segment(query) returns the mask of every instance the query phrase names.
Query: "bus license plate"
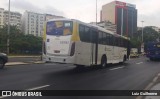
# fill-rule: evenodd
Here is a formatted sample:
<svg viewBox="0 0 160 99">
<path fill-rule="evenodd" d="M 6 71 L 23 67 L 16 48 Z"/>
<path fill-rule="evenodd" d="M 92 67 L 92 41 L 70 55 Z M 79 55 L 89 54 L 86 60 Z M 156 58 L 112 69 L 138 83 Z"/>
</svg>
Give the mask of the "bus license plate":
<svg viewBox="0 0 160 99">
<path fill-rule="evenodd" d="M 60 51 L 58 50 L 54 50 L 54 53 L 60 53 Z"/>
</svg>

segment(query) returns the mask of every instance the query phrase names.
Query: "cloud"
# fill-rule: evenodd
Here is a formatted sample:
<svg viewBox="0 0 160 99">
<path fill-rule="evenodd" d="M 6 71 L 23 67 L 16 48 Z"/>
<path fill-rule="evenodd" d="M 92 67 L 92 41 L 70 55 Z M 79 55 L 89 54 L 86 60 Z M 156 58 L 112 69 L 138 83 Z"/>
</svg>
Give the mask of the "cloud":
<svg viewBox="0 0 160 99">
<path fill-rule="evenodd" d="M 35 12 L 40 13 L 45 13 L 52 14 L 60 16 L 65 16 L 65 14 L 61 11 L 58 10 L 53 7 L 49 6 L 43 7 L 45 8 L 37 6 L 33 4 L 27 0 L 15 0 L 13 1 L 12 1 L 11 5 L 12 9 L 17 10 L 21 11 L 19 12 L 24 12 L 26 10 Z"/>
</svg>

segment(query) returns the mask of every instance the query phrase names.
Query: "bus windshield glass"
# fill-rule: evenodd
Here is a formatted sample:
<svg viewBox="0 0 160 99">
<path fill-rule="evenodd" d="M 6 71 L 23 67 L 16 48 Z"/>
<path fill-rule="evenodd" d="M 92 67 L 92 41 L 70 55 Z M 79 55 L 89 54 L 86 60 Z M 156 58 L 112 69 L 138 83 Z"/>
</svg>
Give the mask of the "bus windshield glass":
<svg viewBox="0 0 160 99">
<path fill-rule="evenodd" d="M 73 26 L 72 22 L 68 21 L 49 21 L 51 22 L 47 22 L 47 28 L 46 26 L 47 30 L 46 28 L 47 35 L 51 35 L 60 36 L 72 35 L 73 27 Z"/>
</svg>

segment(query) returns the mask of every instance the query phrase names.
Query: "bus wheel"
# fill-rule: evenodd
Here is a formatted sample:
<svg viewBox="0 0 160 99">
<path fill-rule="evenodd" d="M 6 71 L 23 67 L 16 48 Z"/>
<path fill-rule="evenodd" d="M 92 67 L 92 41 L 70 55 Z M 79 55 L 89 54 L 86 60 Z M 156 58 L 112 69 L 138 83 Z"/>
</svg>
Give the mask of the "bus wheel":
<svg viewBox="0 0 160 99">
<path fill-rule="evenodd" d="M 120 62 L 120 64 L 124 64 L 127 59 L 125 54 L 125 56 L 124 55 L 123 60 L 124 61 Z"/>
<path fill-rule="evenodd" d="M 125 55 L 123 59 L 123 63 L 127 60 L 126 55 Z"/>
<path fill-rule="evenodd" d="M 101 68 L 105 68 L 107 65 L 107 60 L 106 56 L 103 55 L 101 59 Z"/>
</svg>

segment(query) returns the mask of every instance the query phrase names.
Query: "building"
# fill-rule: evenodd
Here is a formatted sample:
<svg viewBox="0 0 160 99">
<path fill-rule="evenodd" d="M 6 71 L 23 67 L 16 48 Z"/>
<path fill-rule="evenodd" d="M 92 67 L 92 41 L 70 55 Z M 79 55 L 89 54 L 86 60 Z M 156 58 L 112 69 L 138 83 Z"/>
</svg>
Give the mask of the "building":
<svg viewBox="0 0 160 99">
<path fill-rule="evenodd" d="M 42 37 L 43 33 L 43 28 L 45 21 L 49 20 L 49 19 L 64 18 L 60 16 L 57 16 L 49 14 L 43 14 L 27 11 L 25 11 L 22 18 L 22 31 L 26 34 L 33 34 L 31 35 Z"/>
<path fill-rule="evenodd" d="M 123 2 L 118 1 L 114 1 L 112 2 L 102 6 L 101 14 L 100 19 L 101 23 L 103 21 L 107 21 L 111 22 L 111 23 L 116 25 L 116 33 L 120 34 L 120 35 L 132 37 L 134 32 L 135 34 L 137 31 L 137 10 L 135 5 Z"/>
<path fill-rule="evenodd" d="M 45 14 L 45 21 L 49 21 L 47 20 L 52 19 L 64 18 L 65 17 L 53 15 L 49 14 Z"/>
<path fill-rule="evenodd" d="M 116 25 L 111 23 L 112 22 L 106 21 L 101 21 L 103 22 L 98 22 L 97 25 L 106 29 L 107 30 L 111 31 L 115 33 L 116 33 L 116 29 L 117 29 Z"/>
<path fill-rule="evenodd" d="M 25 11 L 22 18 L 22 31 L 26 34 L 31 34 L 35 36 L 42 36 L 43 30 L 43 28 L 45 17 L 43 14 L 36 13 L 28 11 Z"/>
<path fill-rule="evenodd" d="M 21 27 L 21 20 L 22 14 L 21 14 L 18 12 L 12 12 L 11 10 L 10 15 L 10 25 L 14 26 L 18 26 L 16 27 L 20 29 Z M 8 11 L 3 9 L 4 8 L 0 8 L 0 25 L 1 27 L 8 24 L 9 12 Z"/>
<path fill-rule="evenodd" d="M 4 13 L 4 9 L 2 8 L 0 8 L 0 26 L 1 28 L 4 24 L 3 19 Z"/>
</svg>

